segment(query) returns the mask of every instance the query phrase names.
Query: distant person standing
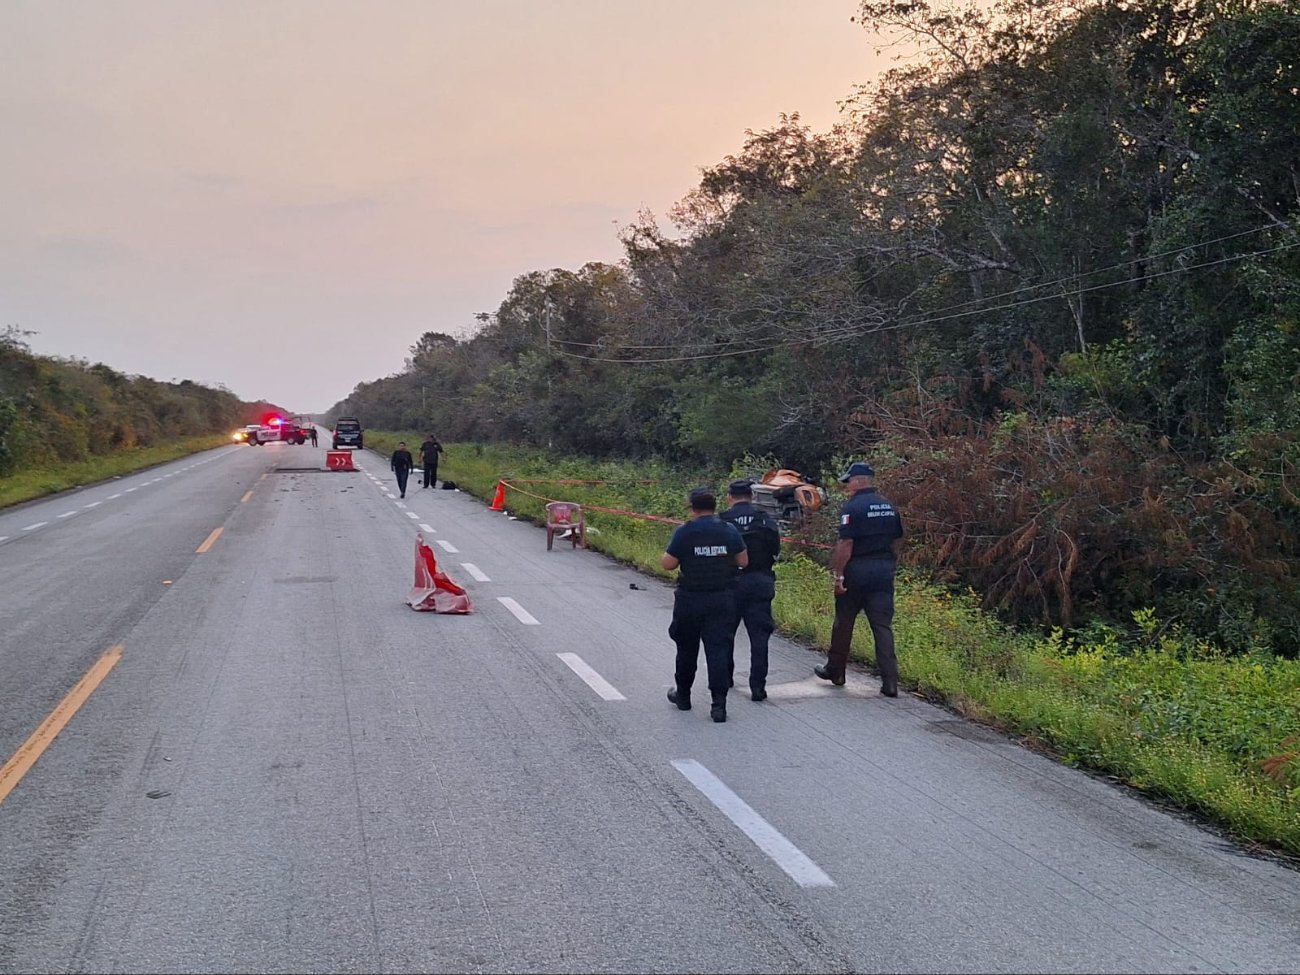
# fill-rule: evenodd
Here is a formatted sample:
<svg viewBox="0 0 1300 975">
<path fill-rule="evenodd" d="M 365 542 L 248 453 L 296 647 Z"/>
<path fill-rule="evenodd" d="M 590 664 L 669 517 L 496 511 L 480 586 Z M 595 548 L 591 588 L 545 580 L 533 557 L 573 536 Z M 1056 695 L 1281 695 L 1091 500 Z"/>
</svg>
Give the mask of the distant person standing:
<svg viewBox="0 0 1300 975">
<path fill-rule="evenodd" d="M 874 485 L 874 469 L 864 461 L 851 464 L 839 481 L 852 496 L 841 508 L 839 536 L 831 558 L 835 600 L 835 616 L 832 628 L 827 663 L 813 668 L 817 676 L 838 686 L 845 683 L 845 672 L 856 618 L 859 612 L 865 613 L 873 634 L 876 659 L 881 678 L 881 695 L 897 698 L 898 670 L 893 629 L 895 575 L 904 533 L 901 519 L 891 503 L 878 493 Z"/>
<path fill-rule="evenodd" d="M 314 422 L 309 430 L 311 443 L 313 447 L 318 447 L 318 433 Z"/>
<path fill-rule="evenodd" d="M 429 434 L 419 448 L 423 470 L 423 488 L 437 488 L 437 472 L 439 459 L 438 455 L 443 452 L 443 447 L 433 434 Z"/>
<path fill-rule="evenodd" d="M 669 635 L 676 645 L 675 686 L 668 691 L 668 698 L 680 710 L 691 710 L 690 692 L 696 675 L 701 640 L 704 646 L 712 704 L 711 715 L 713 722 L 726 722 L 726 702 L 730 681 L 730 668 L 735 628 L 732 583 L 737 566 L 744 567 L 749 561 L 740 531 L 716 518 L 716 497 L 708 488 L 697 488 L 688 493 L 692 519 L 676 529 L 660 561 L 664 570 L 680 569 Z"/>
<path fill-rule="evenodd" d="M 721 521 L 732 524 L 740 531 L 748 553 L 748 564 L 739 571 L 734 583 L 735 614 L 733 633 L 743 621 L 749 640 L 750 648 L 749 683 L 752 701 L 766 700 L 769 640 L 775 628 L 772 610 L 775 588 L 774 564 L 780 552 L 780 528 L 771 515 L 753 504 L 752 482 L 748 480 L 732 481 L 728 491 L 729 508 L 718 516 Z"/>
<path fill-rule="evenodd" d="M 398 447 L 391 456 L 390 466 L 395 474 L 401 497 L 405 498 L 405 492 L 410 472 L 413 468 L 414 462 L 411 453 L 406 448 L 406 442 L 399 442 Z"/>
</svg>

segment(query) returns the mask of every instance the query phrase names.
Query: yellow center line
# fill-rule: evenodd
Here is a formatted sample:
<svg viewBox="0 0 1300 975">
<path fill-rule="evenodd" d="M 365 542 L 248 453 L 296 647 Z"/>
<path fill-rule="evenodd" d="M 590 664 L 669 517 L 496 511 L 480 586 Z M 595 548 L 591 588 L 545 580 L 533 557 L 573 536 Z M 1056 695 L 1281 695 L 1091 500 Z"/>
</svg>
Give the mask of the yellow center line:
<svg viewBox="0 0 1300 975">
<path fill-rule="evenodd" d="M 243 496 L 240 503 L 245 503 L 253 496 L 254 492 L 253 490 L 248 490 Z"/>
<path fill-rule="evenodd" d="M 212 547 L 223 531 L 223 527 L 218 527 L 211 532 L 196 551 L 196 555 L 205 553 Z"/>
<path fill-rule="evenodd" d="M 7 797 L 121 658 L 124 647 L 119 644 L 109 648 L 45 719 L 28 739 L 0 769 L 0 804 Z"/>
</svg>

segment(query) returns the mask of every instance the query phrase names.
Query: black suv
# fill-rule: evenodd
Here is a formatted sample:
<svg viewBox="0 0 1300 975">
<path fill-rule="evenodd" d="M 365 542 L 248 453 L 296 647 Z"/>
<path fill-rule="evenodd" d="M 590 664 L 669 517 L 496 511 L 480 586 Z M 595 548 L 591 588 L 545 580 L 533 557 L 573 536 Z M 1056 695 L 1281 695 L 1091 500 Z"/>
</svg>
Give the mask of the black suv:
<svg viewBox="0 0 1300 975">
<path fill-rule="evenodd" d="M 358 419 L 354 417 L 339 417 L 335 422 L 333 432 L 333 449 L 350 448 L 363 449 L 363 433 L 361 425 Z"/>
</svg>

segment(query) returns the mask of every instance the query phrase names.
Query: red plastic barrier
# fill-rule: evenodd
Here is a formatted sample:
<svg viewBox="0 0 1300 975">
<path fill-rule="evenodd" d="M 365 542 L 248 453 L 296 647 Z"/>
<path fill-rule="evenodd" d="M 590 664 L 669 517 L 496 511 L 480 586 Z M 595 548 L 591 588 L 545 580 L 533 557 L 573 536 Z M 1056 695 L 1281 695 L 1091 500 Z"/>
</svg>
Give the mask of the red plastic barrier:
<svg viewBox="0 0 1300 975">
<path fill-rule="evenodd" d="M 358 469 L 354 466 L 351 451 L 337 451 L 331 450 L 327 452 L 327 469 L 334 471 L 355 471 Z"/>
<path fill-rule="evenodd" d="M 472 604 L 465 590 L 453 581 L 438 568 L 435 555 L 424 539 L 422 533 L 417 533 L 415 553 L 415 583 L 406 600 L 407 604 L 417 611 L 428 611 L 445 614 L 467 614 L 472 612 Z"/>
</svg>

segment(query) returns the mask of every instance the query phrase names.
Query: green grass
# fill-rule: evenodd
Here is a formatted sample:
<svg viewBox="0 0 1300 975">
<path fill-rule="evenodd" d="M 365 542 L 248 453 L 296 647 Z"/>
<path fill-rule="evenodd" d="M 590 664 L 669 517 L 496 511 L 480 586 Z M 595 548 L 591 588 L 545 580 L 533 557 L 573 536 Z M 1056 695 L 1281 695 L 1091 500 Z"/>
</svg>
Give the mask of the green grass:
<svg viewBox="0 0 1300 975">
<path fill-rule="evenodd" d="M 0 479 L 0 507 L 12 505 L 87 484 L 93 483 L 163 463 L 204 450 L 215 448 L 231 442 L 227 436 L 213 435 L 179 440 L 153 447 L 119 451 L 76 462 L 20 472 Z"/>
<path fill-rule="evenodd" d="M 975 594 L 956 594 L 906 575 L 898 583 L 896 628 L 903 685 L 970 717 L 1030 738 L 1072 765 L 1101 772 L 1197 814 L 1239 838 L 1300 856 L 1300 661 L 1225 656 L 1145 614 L 1137 614 L 1134 635 L 1099 627 L 1085 639 L 1011 631 L 980 609 Z M 501 479 L 544 477 L 605 480 L 603 485 L 520 485 L 545 497 L 681 519 L 686 491 L 698 482 L 723 486 L 736 472 L 715 472 L 711 478 L 644 463 L 601 463 L 518 448 L 451 443 L 440 465 L 440 475 L 487 502 Z M 827 647 L 834 602 L 827 573 L 815 556 L 788 549 L 779 564 L 774 613 L 784 635 L 814 648 Z M 659 577 L 668 576 L 657 565 L 673 526 L 593 511 L 590 547 Z M 543 501 L 510 489 L 507 510 L 519 517 L 540 520 Z M 853 656 L 867 665 L 874 663 L 869 628 L 861 620 L 854 633 Z M 387 453 L 402 438 L 414 449 L 423 435 L 367 433 L 372 447 Z"/>
</svg>

